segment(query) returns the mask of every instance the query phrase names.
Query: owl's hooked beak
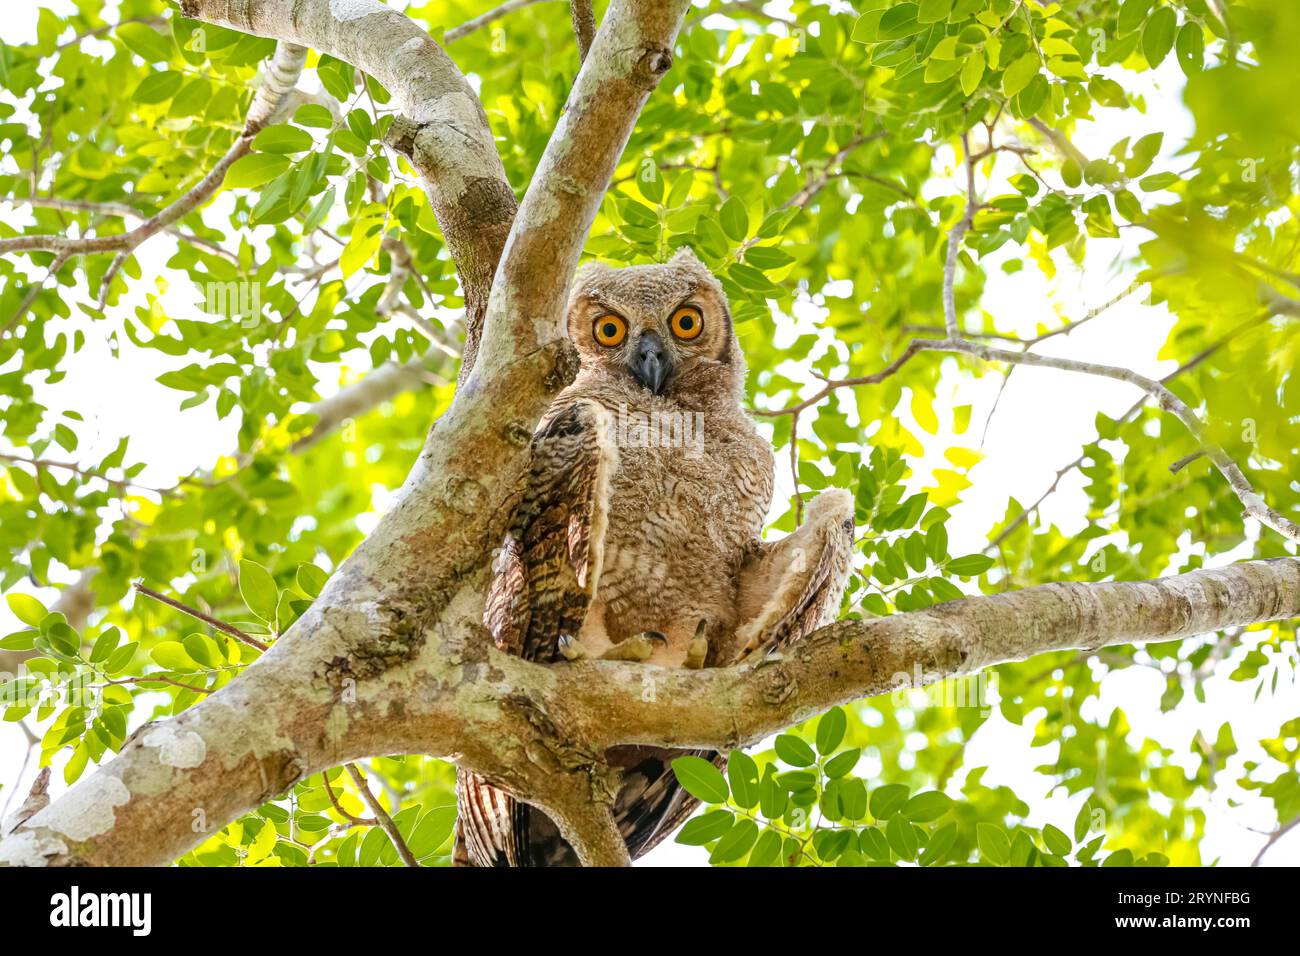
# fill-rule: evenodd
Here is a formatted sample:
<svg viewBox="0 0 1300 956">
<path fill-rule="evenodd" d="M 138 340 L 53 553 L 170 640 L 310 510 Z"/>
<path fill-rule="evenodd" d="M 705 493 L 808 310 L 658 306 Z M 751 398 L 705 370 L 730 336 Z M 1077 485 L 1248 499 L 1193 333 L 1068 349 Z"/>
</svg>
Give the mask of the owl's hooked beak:
<svg viewBox="0 0 1300 956">
<path fill-rule="evenodd" d="M 671 359 L 663 341 L 657 333 L 648 329 L 642 333 L 637 341 L 628 365 L 633 377 L 643 386 L 656 395 L 660 394 L 664 384 L 668 379 L 672 371 Z"/>
</svg>

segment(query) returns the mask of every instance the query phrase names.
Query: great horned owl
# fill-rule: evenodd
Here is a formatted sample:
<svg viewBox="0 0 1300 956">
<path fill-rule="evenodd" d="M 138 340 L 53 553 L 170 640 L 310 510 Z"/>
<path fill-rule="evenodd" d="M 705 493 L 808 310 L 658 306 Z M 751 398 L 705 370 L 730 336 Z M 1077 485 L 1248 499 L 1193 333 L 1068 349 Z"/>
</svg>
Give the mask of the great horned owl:
<svg viewBox="0 0 1300 956">
<path fill-rule="evenodd" d="M 826 491 L 811 504 L 802 528 L 775 544 L 758 540 L 773 491 L 774 454 L 743 409 L 745 366 L 721 284 L 687 248 L 665 264 L 622 268 L 592 265 L 578 272 L 568 309 L 567 330 L 580 358 L 580 372 L 545 414 L 532 439 L 530 477 L 501 549 L 485 611 L 485 623 L 500 648 L 542 663 L 597 657 L 637 660 L 668 667 L 724 666 L 755 652 L 777 651 L 835 617 L 847 576 L 853 532 L 853 500 L 846 491 Z M 458 777 L 459 822 L 455 861 L 461 865 L 541 866 L 574 864 L 575 856 L 548 818 L 471 773 Z M 697 803 L 677 785 L 669 763 L 683 751 L 636 746 L 617 748 L 606 756 L 623 774 L 614 815 L 633 858 L 646 853 L 689 815 Z M 722 764 L 723 755 L 697 752 Z"/>
</svg>

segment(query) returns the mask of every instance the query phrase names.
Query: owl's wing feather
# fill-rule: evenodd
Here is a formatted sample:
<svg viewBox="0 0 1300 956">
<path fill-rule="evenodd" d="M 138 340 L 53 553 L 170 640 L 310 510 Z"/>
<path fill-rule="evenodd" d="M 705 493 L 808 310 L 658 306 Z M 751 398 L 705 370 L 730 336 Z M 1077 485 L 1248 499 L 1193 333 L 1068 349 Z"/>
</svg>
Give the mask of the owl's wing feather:
<svg viewBox="0 0 1300 956">
<path fill-rule="evenodd" d="M 486 603 L 484 621 L 499 648 L 527 659 L 548 664 L 560 659 L 559 642 L 562 635 L 577 638 L 587 612 L 602 551 L 608 479 L 614 452 L 604 444 L 600 409 L 584 401 L 553 409 L 541 423 L 531 443 L 528 484 L 510 522 Z M 459 802 L 463 824 L 456 860 L 479 866 L 526 866 L 555 859 L 554 840 L 560 839 L 549 821 L 475 774 L 458 774 Z"/>
<path fill-rule="evenodd" d="M 805 525 L 778 542 L 756 542 L 739 575 L 738 616 L 734 658 L 719 663 L 730 663 L 754 651 L 766 653 L 785 649 L 836 617 L 848 575 L 853 539 L 853 499 L 847 492 L 835 489 L 824 492 L 811 504 Z"/>
</svg>

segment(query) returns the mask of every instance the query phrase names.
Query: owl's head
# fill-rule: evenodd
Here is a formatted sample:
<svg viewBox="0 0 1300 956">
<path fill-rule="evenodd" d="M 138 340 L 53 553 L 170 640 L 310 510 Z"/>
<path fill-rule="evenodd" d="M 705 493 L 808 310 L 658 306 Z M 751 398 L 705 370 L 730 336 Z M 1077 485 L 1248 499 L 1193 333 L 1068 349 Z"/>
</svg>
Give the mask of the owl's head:
<svg viewBox="0 0 1300 956">
<path fill-rule="evenodd" d="M 719 380 L 735 391 L 743 390 L 745 367 L 721 284 L 689 248 L 682 248 L 668 263 L 617 268 L 595 263 L 582 267 L 575 277 L 567 319 L 567 331 L 578 352 L 583 371 L 600 370 L 609 375 L 626 376 L 654 394 L 671 394 Z"/>
</svg>

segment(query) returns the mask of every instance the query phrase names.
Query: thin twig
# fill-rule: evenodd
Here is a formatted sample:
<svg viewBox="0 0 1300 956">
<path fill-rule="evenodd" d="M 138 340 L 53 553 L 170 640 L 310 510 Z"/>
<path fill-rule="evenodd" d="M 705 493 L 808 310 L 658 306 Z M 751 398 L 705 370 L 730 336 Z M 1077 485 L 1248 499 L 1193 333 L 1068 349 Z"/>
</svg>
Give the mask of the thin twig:
<svg viewBox="0 0 1300 956">
<path fill-rule="evenodd" d="M 960 248 L 964 236 L 973 223 L 973 217 L 979 205 L 975 194 L 974 171 L 975 158 L 971 155 L 968 133 L 963 132 L 961 137 L 967 182 L 967 195 L 965 207 L 962 215 L 949 234 L 947 251 L 943 275 L 943 307 L 947 334 L 950 339 L 959 337 L 959 326 L 955 303 L 955 276 Z"/>
<path fill-rule="evenodd" d="M 1258 867 L 1267 851 L 1283 837 L 1288 832 L 1300 824 L 1300 814 L 1287 823 L 1279 827 L 1271 833 L 1268 839 L 1258 852 L 1251 864 L 1252 867 Z"/>
<path fill-rule="evenodd" d="M 61 252 L 56 256 L 46 273 L 39 282 L 33 284 L 15 312 L 0 331 L 0 339 L 8 334 L 14 327 L 20 323 L 32 306 L 37 298 L 48 284 L 51 278 L 55 277 L 70 257 L 71 253 Z"/>
<path fill-rule="evenodd" d="M 263 652 L 269 649 L 268 645 L 256 639 L 237 627 L 217 619 L 147 587 L 139 582 L 134 584 L 134 589 L 143 595 L 203 622 L 211 627 Z"/>
<path fill-rule="evenodd" d="M 81 34 L 61 44 L 56 48 L 56 52 L 60 52 L 69 47 L 76 45 L 89 38 L 96 38 L 108 32 L 130 24 L 145 24 L 160 31 L 166 28 L 167 21 L 160 17 L 139 17 L 124 20 L 114 23 L 104 25 Z"/>
<path fill-rule="evenodd" d="M 410 850 L 393 821 L 369 788 L 364 776 L 354 763 L 345 763 L 344 767 L 358 789 L 363 800 L 367 803 L 375 817 L 378 825 L 389 837 L 406 866 L 414 868 L 421 866 Z"/>
<path fill-rule="evenodd" d="M 509 0 L 487 12 L 445 32 L 443 38 L 443 44 L 451 44 L 468 35 L 489 25 L 499 19 L 517 10 L 534 5 L 542 0 Z"/>
<path fill-rule="evenodd" d="M 1169 471 L 1173 474 L 1177 474 L 1191 463 L 1205 456 L 1206 452 L 1202 449 L 1198 449 L 1175 462 L 1169 466 Z"/>
<path fill-rule="evenodd" d="M 348 820 L 353 826 L 373 826 L 378 825 L 378 820 L 354 816 L 342 806 L 335 793 L 329 780 L 327 772 L 322 772 L 322 780 L 328 797 L 337 812 Z"/>
<path fill-rule="evenodd" d="M 212 693 L 210 689 L 189 684 L 165 676 L 153 675 L 144 675 L 139 677 L 116 679 L 106 681 L 103 686 L 113 686 L 137 684 L 155 682 L 163 683 L 187 690 L 206 695 Z"/>
<path fill-rule="evenodd" d="M 84 468 L 73 463 L 39 458 L 33 459 L 6 453 L 0 453 L 0 461 L 26 465 L 38 470 L 51 468 L 65 470 L 84 478 L 101 480 L 120 490 L 134 489 L 160 495 L 165 497 L 173 493 L 169 490 L 140 484 L 126 479 L 115 479 L 95 470 Z"/>
</svg>

